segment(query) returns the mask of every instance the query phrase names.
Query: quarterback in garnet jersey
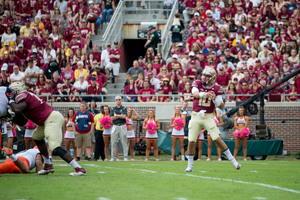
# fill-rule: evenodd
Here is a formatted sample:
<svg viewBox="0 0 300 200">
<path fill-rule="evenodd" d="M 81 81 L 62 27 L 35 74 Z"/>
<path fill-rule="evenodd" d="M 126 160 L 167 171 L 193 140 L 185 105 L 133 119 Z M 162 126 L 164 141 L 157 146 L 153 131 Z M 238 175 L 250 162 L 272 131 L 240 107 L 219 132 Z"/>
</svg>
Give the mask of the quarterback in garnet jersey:
<svg viewBox="0 0 300 200">
<path fill-rule="evenodd" d="M 192 84 L 192 93 L 194 97 L 193 104 L 193 110 L 192 114 L 191 119 L 188 126 L 189 131 L 188 136 L 189 143 L 188 144 L 188 166 L 185 172 L 193 172 L 193 161 L 194 157 L 197 138 L 202 128 L 205 128 L 210 135 L 212 139 L 228 158 L 237 170 L 241 168 L 241 166 L 235 159 L 232 155 L 227 146 L 219 136 L 219 131 L 214 121 L 213 111 L 214 111 L 216 107 L 223 108 L 224 104 L 222 98 L 223 91 L 220 85 L 216 85 L 215 82 L 217 74 L 215 70 L 211 67 L 207 67 L 203 70 L 201 80 L 195 80 Z"/>
<path fill-rule="evenodd" d="M 9 88 L 15 92 L 10 94 L 9 99 L 9 105 L 13 111 L 17 114 L 21 114 L 30 120 L 38 125 L 32 136 L 40 151 L 43 158 L 45 164 L 43 169 L 37 172 L 39 175 L 43 175 L 53 173 L 54 169 L 49 158 L 48 150 L 44 138 L 48 139 L 48 144 L 50 149 L 53 153 L 53 155 L 58 155 L 64 160 L 72 166 L 73 166 L 76 172 L 69 175 L 76 176 L 86 175 L 85 169 L 80 166 L 72 157 L 66 150 L 60 147 L 62 140 L 62 127 L 64 122 L 64 118 L 60 112 L 56 111 L 49 105 L 34 94 L 26 91 L 24 82 L 15 82 L 10 84 Z"/>
</svg>

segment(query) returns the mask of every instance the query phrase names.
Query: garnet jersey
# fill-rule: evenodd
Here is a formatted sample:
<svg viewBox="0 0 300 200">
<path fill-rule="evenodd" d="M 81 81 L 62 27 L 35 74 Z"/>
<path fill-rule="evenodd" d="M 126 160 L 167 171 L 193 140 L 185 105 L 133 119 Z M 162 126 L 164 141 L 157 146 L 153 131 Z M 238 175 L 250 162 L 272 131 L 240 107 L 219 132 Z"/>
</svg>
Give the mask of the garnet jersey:
<svg viewBox="0 0 300 200">
<path fill-rule="evenodd" d="M 201 97 L 198 99 L 199 98 L 194 98 L 193 103 L 193 111 L 198 112 L 202 110 L 206 110 L 206 113 L 213 113 L 214 109 L 215 109 L 215 105 L 210 97 L 209 98 L 205 97 Z M 207 88 L 203 86 L 201 81 L 200 80 L 196 80 L 192 83 L 192 87 L 196 87 L 199 91 L 200 92 L 208 92 L 212 91 L 217 95 L 215 96 L 222 95 L 223 93 L 223 91 L 220 85 L 215 85 L 215 84 Z"/>
<path fill-rule="evenodd" d="M 15 102 L 18 103 L 23 102 L 21 101 L 26 101 L 27 105 L 27 107 L 23 112 L 22 114 L 28 119 L 40 126 L 43 126 L 45 121 L 52 112 L 54 110 L 51 106 L 44 102 L 38 97 L 35 94 L 25 91 L 18 93 L 15 99 Z"/>
</svg>

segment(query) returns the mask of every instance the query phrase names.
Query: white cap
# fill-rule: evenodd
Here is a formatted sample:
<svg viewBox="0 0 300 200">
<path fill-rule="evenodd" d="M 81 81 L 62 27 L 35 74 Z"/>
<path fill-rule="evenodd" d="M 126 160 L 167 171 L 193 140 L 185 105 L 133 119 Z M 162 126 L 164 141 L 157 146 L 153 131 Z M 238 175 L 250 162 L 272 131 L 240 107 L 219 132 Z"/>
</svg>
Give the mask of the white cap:
<svg viewBox="0 0 300 200">
<path fill-rule="evenodd" d="M 177 54 L 173 54 L 172 58 L 174 58 L 178 59 L 178 55 Z"/>
<path fill-rule="evenodd" d="M 37 53 L 38 52 L 36 48 L 34 48 L 32 52 L 35 53 Z"/>
<path fill-rule="evenodd" d="M 91 1 L 91 0 L 87 3 L 90 4 L 94 4 L 94 1 Z"/>
<path fill-rule="evenodd" d="M 206 13 L 207 16 L 209 12 L 211 15 L 212 13 L 212 11 L 211 10 L 207 10 Z"/>
<path fill-rule="evenodd" d="M 236 40 L 236 43 L 241 43 L 241 41 L 240 40 Z"/>
<path fill-rule="evenodd" d="M 278 23 L 279 25 L 282 24 L 283 26 L 284 22 L 283 23 L 282 21 Z"/>
<path fill-rule="evenodd" d="M 78 65 L 82 65 L 83 66 L 84 65 L 82 61 L 78 61 L 77 64 Z"/>
<path fill-rule="evenodd" d="M 193 15 L 195 16 L 199 16 L 201 15 L 197 12 Z"/>
<path fill-rule="evenodd" d="M 183 43 L 180 42 L 180 44 L 179 42 L 177 46 L 183 46 Z"/>
<path fill-rule="evenodd" d="M 6 64 L 5 62 L 2 66 L 1 71 L 6 71 L 8 68 L 7 62 Z"/>
<path fill-rule="evenodd" d="M 195 54 L 192 50 L 189 54 L 189 56 L 195 56 Z"/>
</svg>

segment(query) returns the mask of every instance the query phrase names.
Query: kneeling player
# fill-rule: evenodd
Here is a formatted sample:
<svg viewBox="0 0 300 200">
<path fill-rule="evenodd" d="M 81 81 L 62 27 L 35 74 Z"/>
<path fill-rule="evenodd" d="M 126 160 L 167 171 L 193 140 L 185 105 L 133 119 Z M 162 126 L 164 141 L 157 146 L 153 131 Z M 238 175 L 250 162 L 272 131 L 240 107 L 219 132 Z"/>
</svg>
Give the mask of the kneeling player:
<svg viewBox="0 0 300 200">
<path fill-rule="evenodd" d="M 9 173 L 30 173 L 30 170 L 34 169 L 35 167 L 37 172 L 43 169 L 43 165 L 42 158 L 38 149 L 30 149 L 19 153 L 15 155 L 11 149 L 4 147 L 3 147 L 2 151 L 3 151 L 11 158 L 7 159 L 5 163 L 0 164 L 0 174 Z"/>
</svg>

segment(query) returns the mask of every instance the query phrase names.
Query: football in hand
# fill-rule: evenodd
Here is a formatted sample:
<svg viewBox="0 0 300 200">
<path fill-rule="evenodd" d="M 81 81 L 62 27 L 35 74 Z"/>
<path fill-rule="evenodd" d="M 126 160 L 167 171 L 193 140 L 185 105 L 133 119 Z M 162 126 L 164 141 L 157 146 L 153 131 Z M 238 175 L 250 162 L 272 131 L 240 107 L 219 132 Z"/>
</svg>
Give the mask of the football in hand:
<svg viewBox="0 0 300 200">
<path fill-rule="evenodd" d="M 97 21 L 98 17 L 98 15 L 94 13 L 89 13 L 87 16 L 87 21 L 90 23 L 95 23 Z"/>
</svg>

